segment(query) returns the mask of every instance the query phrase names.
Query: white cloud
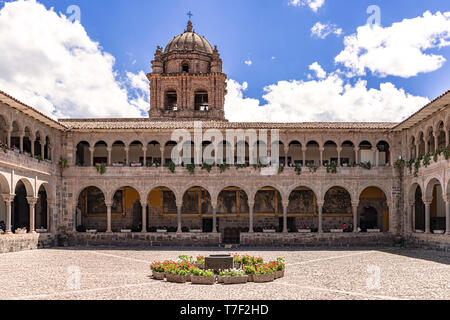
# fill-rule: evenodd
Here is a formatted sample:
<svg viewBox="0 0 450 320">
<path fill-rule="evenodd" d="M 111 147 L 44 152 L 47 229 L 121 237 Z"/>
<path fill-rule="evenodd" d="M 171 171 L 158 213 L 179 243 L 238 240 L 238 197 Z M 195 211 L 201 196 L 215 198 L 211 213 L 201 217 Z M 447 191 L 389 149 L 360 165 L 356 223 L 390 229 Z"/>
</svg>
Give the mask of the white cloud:
<svg viewBox="0 0 450 320">
<path fill-rule="evenodd" d="M 325 0 L 290 0 L 288 3 L 289 5 L 294 6 L 304 6 L 306 5 L 310 7 L 312 11 L 317 12 L 319 8 L 323 6 L 325 2 Z"/>
<path fill-rule="evenodd" d="M 327 75 L 327 74 L 323 69 L 318 63 L 319 62 L 315 62 L 309 66 L 309 70 L 314 71 L 316 73 L 316 77 L 320 79 L 324 79 Z"/>
<path fill-rule="evenodd" d="M 379 89 L 368 88 L 366 81 L 360 80 L 353 84 L 346 82 L 336 73 L 332 73 L 323 79 L 307 81 L 282 81 L 264 88 L 265 94 L 263 98 L 267 101 L 262 106 L 258 99 L 245 98 L 244 93 L 249 85 L 245 82 L 241 84 L 231 79 L 228 83 L 225 107 L 225 116 L 231 121 L 258 122 L 279 122 L 346 121 L 400 121 L 430 101 L 426 98 L 408 94 L 402 89 L 396 88 L 394 84 L 388 82 L 381 84 Z"/>
<path fill-rule="evenodd" d="M 149 105 L 146 94 L 139 91 L 144 88 L 142 74 L 134 75 L 129 73 L 126 80 L 121 80 L 114 69 L 115 60 L 113 56 L 103 51 L 99 44 L 91 40 L 82 25 L 77 22 L 72 23 L 66 17 L 46 8 L 34 0 L 18 1 L 6 4 L 0 12 L 0 51 L 2 55 L 0 62 L 0 89 L 54 118 L 59 117 L 140 117 L 143 111 L 148 111 Z M 127 90 L 126 84 L 138 86 Z"/>
<path fill-rule="evenodd" d="M 325 39 L 328 35 L 332 34 L 332 33 L 338 36 L 342 35 L 344 31 L 340 28 L 339 28 L 334 24 L 329 23 L 325 24 L 320 23 L 322 22 L 317 22 L 311 29 L 311 35 L 317 37 L 321 39 Z"/>
<path fill-rule="evenodd" d="M 384 28 L 377 25 L 372 26 L 366 25 L 358 28 L 356 34 L 345 37 L 345 49 L 335 58 L 335 62 L 343 64 L 356 75 L 365 75 L 368 68 L 373 74 L 384 77 L 390 75 L 408 78 L 419 74 L 433 71 L 442 67 L 446 59 L 441 55 L 430 53 L 430 49 L 442 48 L 450 45 L 450 12 L 432 14 L 427 11 L 421 16 L 411 19 L 406 19 L 391 26 Z"/>
<path fill-rule="evenodd" d="M 253 64 L 252 60 L 248 59 L 249 60 L 244 61 L 245 64 L 249 66 L 251 66 Z"/>
</svg>

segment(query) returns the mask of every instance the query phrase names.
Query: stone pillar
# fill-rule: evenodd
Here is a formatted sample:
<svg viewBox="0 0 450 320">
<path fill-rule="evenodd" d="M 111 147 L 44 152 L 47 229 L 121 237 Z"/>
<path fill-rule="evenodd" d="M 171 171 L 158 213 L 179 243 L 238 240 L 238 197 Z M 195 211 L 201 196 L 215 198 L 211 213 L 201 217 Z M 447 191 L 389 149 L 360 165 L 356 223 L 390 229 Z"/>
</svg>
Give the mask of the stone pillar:
<svg viewBox="0 0 450 320">
<path fill-rule="evenodd" d="M 253 233 L 254 232 L 253 221 L 253 215 L 254 205 L 254 201 L 248 201 L 249 209 L 249 233 Z"/>
<path fill-rule="evenodd" d="M 145 147 L 142 148 L 143 154 L 143 161 L 142 165 L 145 167 L 147 164 L 146 158 L 147 156 L 146 157 L 147 153 L 147 148 Z"/>
<path fill-rule="evenodd" d="M 425 202 L 424 200 L 425 208 L 425 233 L 429 234 L 431 233 L 430 226 L 430 211 L 431 201 L 430 201 Z"/>
<path fill-rule="evenodd" d="M 323 200 L 321 201 L 317 201 L 318 209 L 318 232 L 319 234 L 323 233 L 323 208 L 324 202 Z"/>
<path fill-rule="evenodd" d="M 213 218 L 212 233 L 217 233 L 217 202 L 212 201 L 211 203 L 213 210 Z"/>
<path fill-rule="evenodd" d="M 450 201 L 448 200 L 447 199 L 446 206 L 446 235 L 450 235 Z"/>
<path fill-rule="evenodd" d="M 107 157 L 108 157 L 107 161 L 107 165 L 110 166 L 112 165 L 112 147 L 107 147 L 107 151 L 108 155 Z"/>
<path fill-rule="evenodd" d="M 144 233 L 148 232 L 147 231 L 147 206 L 148 204 L 146 200 L 145 201 L 141 200 L 142 214 L 141 212 L 142 218 L 142 228 L 141 232 Z"/>
<path fill-rule="evenodd" d="M 303 165 L 301 166 L 306 167 L 306 155 L 307 147 L 305 146 L 306 147 L 302 147 L 302 159 L 303 163 L 302 161 Z"/>
<path fill-rule="evenodd" d="M 125 166 L 129 166 L 130 165 L 129 158 L 129 147 L 126 147 L 124 148 L 125 152 Z"/>
<path fill-rule="evenodd" d="M 415 146 L 416 150 L 416 154 L 415 157 L 416 159 L 419 158 L 419 145 L 417 142 Z"/>
<path fill-rule="evenodd" d="M 7 142 L 6 142 L 9 148 L 11 148 L 12 147 L 11 142 L 11 134 L 12 126 L 7 132 Z"/>
<path fill-rule="evenodd" d="M 355 147 L 354 152 L 355 150 L 355 163 L 357 163 L 358 165 L 359 161 L 359 149 L 360 151 L 359 147 Z"/>
<path fill-rule="evenodd" d="M 338 147 L 337 150 L 337 162 L 338 160 L 337 166 L 341 166 L 341 153 L 343 148 L 342 147 Z"/>
<path fill-rule="evenodd" d="M 353 220 L 353 232 L 358 232 L 358 226 L 359 222 L 358 215 L 358 211 L 359 201 L 352 201 Z"/>
<path fill-rule="evenodd" d="M 13 202 L 15 194 L 2 194 L 2 197 L 5 203 L 6 209 L 6 222 L 5 220 L 6 227 L 5 232 L 6 234 L 10 234 L 12 233 L 11 226 L 11 203 Z"/>
<path fill-rule="evenodd" d="M 164 166 L 165 162 L 164 153 L 164 147 L 162 146 L 160 147 L 161 155 L 161 166 Z"/>
<path fill-rule="evenodd" d="M 324 147 L 320 147 L 322 148 L 319 148 L 320 156 L 320 162 L 319 166 L 322 167 L 323 165 L 323 157 Z"/>
<path fill-rule="evenodd" d="M 378 167 L 379 165 L 379 151 L 377 147 L 375 150 L 375 166 Z"/>
<path fill-rule="evenodd" d="M 177 233 L 182 233 L 182 202 L 177 202 Z"/>
<path fill-rule="evenodd" d="M 20 144 L 19 149 L 20 147 L 20 152 L 23 153 L 23 145 L 24 135 L 23 132 L 20 136 Z"/>
<path fill-rule="evenodd" d="M 415 230 L 415 203 L 414 203 L 410 205 L 411 217 L 411 230 L 414 234 Z"/>
<path fill-rule="evenodd" d="M 438 143 L 439 132 L 437 133 L 433 133 L 434 137 L 434 150 L 432 151 L 436 152 L 438 149 L 438 145 L 439 141 Z"/>
<path fill-rule="evenodd" d="M 289 166 L 288 165 L 288 160 L 289 146 L 285 146 L 284 148 L 285 156 L 285 167 Z"/>
<path fill-rule="evenodd" d="M 41 138 L 40 142 L 41 148 L 41 156 L 43 160 L 45 157 L 45 141 L 44 144 Z"/>
<path fill-rule="evenodd" d="M 112 216 L 111 214 L 112 202 L 106 202 L 107 212 L 107 228 L 106 232 L 108 233 L 112 233 L 112 226 L 111 228 L 112 222 Z"/>
<path fill-rule="evenodd" d="M 56 230 L 55 215 L 55 211 L 56 203 L 53 201 L 47 201 L 48 207 L 48 211 L 47 228 L 50 233 L 54 233 Z"/>
<path fill-rule="evenodd" d="M 282 201 L 283 209 L 283 228 L 282 232 L 284 233 L 288 233 L 287 222 L 287 214 L 289 202 L 289 200 L 284 200 Z"/>
<path fill-rule="evenodd" d="M 29 233 L 36 233 L 35 230 L 35 206 L 38 200 L 38 198 L 32 197 L 26 197 L 27 200 L 29 205 L 29 209 L 30 221 Z"/>
<path fill-rule="evenodd" d="M 428 148 L 429 140 L 428 139 L 424 139 L 425 145 L 425 154 L 429 153 L 428 152 L 429 146 Z"/>
<path fill-rule="evenodd" d="M 90 154 L 90 166 L 95 166 L 94 161 L 94 155 L 95 147 L 91 147 L 89 148 Z"/>
</svg>

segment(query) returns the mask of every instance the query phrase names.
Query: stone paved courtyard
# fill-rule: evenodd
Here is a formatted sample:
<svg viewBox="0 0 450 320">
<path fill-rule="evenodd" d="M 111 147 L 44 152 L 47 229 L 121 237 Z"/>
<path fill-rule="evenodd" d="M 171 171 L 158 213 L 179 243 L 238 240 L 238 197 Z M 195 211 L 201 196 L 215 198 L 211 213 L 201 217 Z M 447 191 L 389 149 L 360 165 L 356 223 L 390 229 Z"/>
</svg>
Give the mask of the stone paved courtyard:
<svg viewBox="0 0 450 320">
<path fill-rule="evenodd" d="M 371 249 L 285 250 L 271 251 L 254 249 L 246 250 L 222 250 L 221 252 L 236 252 L 262 256 L 266 260 L 278 257 L 285 257 L 287 266 L 285 278 L 266 284 L 249 283 L 245 285 L 223 286 L 225 285 L 201 286 L 189 284 L 176 284 L 152 280 L 149 265 L 154 260 L 176 259 L 179 254 L 185 253 L 191 255 L 215 253 L 219 251 L 188 249 L 141 250 L 117 248 L 98 248 L 45 249 L 4 254 L 0 255 L 0 272 L 4 286 L 0 286 L 0 299 L 200 299 L 244 299 L 248 300 L 269 299 L 450 299 L 450 253 L 442 252 L 395 248 L 381 249 Z M 81 270 L 81 279 L 79 289 L 72 289 L 66 285 L 76 283 L 70 275 L 70 270 Z M 379 289 L 376 281 L 371 281 L 376 275 L 378 269 L 380 273 Z"/>
</svg>

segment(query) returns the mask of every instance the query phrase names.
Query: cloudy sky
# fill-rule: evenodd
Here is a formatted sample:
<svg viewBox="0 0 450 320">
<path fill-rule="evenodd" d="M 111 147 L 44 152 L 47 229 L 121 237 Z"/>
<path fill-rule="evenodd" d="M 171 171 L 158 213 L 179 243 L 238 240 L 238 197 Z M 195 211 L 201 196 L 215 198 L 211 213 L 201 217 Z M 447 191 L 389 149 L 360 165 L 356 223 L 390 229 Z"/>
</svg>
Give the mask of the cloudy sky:
<svg viewBox="0 0 450 320">
<path fill-rule="evenodd" d="M 77 117 L 146 117 L 149 107 L 148 83 L 145 76 L 150 71 L 150 64 L 157 45 L 163 46 L 186 28 L 188 10 L 193 12 L 194 29 L 219 48 L 229 80 L 225 112 L 230 121 L 400 121 L 450 88 L 450 2 L 446 0 L 232 0 L 151 0 L 20 0 L 16 1 L 0 1 L 0 89 L 16 97 L 54 118 Z"/>
</svg>

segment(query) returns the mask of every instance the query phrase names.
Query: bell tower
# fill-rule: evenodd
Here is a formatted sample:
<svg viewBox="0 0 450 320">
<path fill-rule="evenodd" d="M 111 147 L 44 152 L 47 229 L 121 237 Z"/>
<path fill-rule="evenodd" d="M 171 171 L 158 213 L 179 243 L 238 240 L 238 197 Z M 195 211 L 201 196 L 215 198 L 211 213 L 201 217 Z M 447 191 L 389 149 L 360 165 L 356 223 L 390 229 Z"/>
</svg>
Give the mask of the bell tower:
<svg viewBox="0 0 450 320">
<path fill-rule="evenodd" d="M 226 91 L 226 74 L 222 73 L 222 61 L 217 46 L 213 48 L 207 40 L 194 31 L 192 22 L 188 21 L 186 30 L 181 34 L 173 38 L 164 49 L 158 45 L 152 63 L 152 72 L 146 75 L 150 82 L 150 106 L 149 117 L 153 120 L 180 120 L 227 121 L 224 117 L 224 103 Z"/>
</svg>

